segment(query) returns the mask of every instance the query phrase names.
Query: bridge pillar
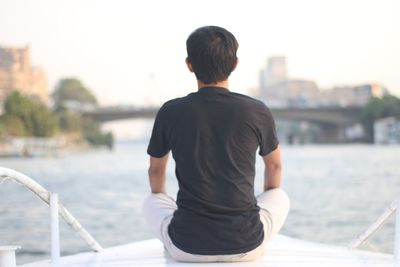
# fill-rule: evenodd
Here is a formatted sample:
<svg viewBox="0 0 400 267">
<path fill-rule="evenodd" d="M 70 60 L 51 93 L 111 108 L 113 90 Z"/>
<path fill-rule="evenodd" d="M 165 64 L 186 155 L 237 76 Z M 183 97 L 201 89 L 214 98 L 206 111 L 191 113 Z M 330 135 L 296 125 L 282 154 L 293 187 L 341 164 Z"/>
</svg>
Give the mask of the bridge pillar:
<svg viewBox="0 0 400 267">
<path fill-rule="evenodd" d="M 326 124 L 320 125 L 320 129 L 318 141 L 321 143 L 342 143 L 346 142 L 345 129 L 347 128 L 344 126 Z"/>
</svg>

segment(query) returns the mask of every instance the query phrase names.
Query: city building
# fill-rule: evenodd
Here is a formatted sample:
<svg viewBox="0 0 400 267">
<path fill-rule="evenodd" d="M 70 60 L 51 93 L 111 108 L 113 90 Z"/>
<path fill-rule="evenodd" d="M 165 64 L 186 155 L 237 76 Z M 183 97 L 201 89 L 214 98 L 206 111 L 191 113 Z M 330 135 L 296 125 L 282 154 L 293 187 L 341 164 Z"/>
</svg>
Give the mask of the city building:
<svg viewBox="0 0 400 267">
<path fill-rule="evenodd" d="M 276 56 L 268 59 L 267 65 L 260 73 L 260 98 L 271 107 L 303 106 L 315 106 L 318 98 L 319 89 L 315 82 L 302 79 L 292 79 L 288 78 L 286 60 L 286 58 L 282 56 Z"/>
<path fill-rule="evenodd" d="M 46 76 L 44 71 L 40 67 L 32 66 L 30 56 L 30 49 L 29 46 L 21 48 L 0 47 L 0 105 L 4 100 L 14 89 L 22 93 L 39 99 L 46 104 L 48 103 L 48 89 Z"/>
<path fill-rule="evenodd" d="M 259 92 L 260 99 L 271 107 L 304 107 L 327 106 L 340 106 L 344 107 L 355 106 L 362 106 L 366 104 L 371 97 L 381 97 L 389 92 L 386 88 L 377 83 L 370 83 L 354 86 L 340 86 L 324 90 L 320 90 L 314 81 L 301 79 L 293 79 L 288 76 L 286 61 L 285 56 L 275 56 L 269 58 L 266 67 L 260 71 Z"/>
<path fill-rule="evenodd" d="M 398 119 L 394 117 L 385 117 L 387 118 L 380 119 L 374 122 L 374 143 L 379 144 L 400 144 L 400 119 Z"/>
<path fill-rule="evenodd" d="M 281 107 L 285 106 L 294 107 L 309 107 L 316 106 L 319 94 L 319 89 L 315 82 L 307 80 L 295 79 L 290 79 L 270 87 L 268 91 L 266 103 L 271 106 Z"/>
<path fill-rule="evenodd" d="M 269 99 L 271 99 L 271 92 L 270 88 L 286 81 L 287 79 L 287 75 L 286 58 L 283 56 L 275 56 L 268 59 L 266 67 L 260 71 L 260 99 L 266 102 Z"/>
<path fill-rule="evenodd" d="M 341 106 L 345 107 L 352 106 L 364 106 L 368 102 L 371 97 L 381 97 L 389 92 L 386 88 L 376 83 L 369 83 L 361 85 L 353 86 L 347 86 L 335 87 L 331 89 L 325 90 L 321 90 L 318 99 L 318 103 L 322 106 Z"/>
</svg>

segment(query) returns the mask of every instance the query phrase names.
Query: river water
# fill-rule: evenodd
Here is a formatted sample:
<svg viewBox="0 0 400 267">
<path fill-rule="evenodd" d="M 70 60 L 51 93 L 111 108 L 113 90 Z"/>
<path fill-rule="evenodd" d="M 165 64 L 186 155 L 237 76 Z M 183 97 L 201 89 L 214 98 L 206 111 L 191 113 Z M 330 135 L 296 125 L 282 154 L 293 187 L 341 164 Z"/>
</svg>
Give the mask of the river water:
<svg viewBox="0 0 400 267">
<path fill-rule="evenodd" d="M 400 146 L 351 145 L 323 145 L 283 146 L 284 181 L 283 186 L 291 198 L 291 210 L 282 233 L 293 237 L 332 244 L 345 245 L 377 218 L 383 211 L 400 194 Z M 104 247 L 108 247 L 153 237 L 144 222 L 140 212 L 141 202 L 149 192 L 147 177 L 148 156 L 146 154 L 147 141 L 134 141 L 132 142 L 118 143 L 113 151 L 96 150 L 64 155 L 57 158 L 0 159 L 0 165 L 18 170 L 32 177 L 49 190 L 58 193 L 60 199 L 71 212 Z M 4 181 L 0 186 L 0 245 L 21 245 L 22 249 L 17 254 L 17 263 L 23 263 L 48 258 L 50 238 L 49 229 L 49 212 L 47 207 L 29 191 L 9 181 Z M 88 250 L 87 246 L 69 229 L 65 223 L 61 221 L 61 244 L 62 256 Z M 377 251 L 391 252 L 394 232 L 392 218 L 387 226 L 383 227 L 364 248 Z M 177 189 L 174 173 L 174 163 L 170 161 L 168 167 L 168 192 L 175 196 Z M 262 192 L 262 162 L 257 160 L 256 193 Z"/>
</svg>

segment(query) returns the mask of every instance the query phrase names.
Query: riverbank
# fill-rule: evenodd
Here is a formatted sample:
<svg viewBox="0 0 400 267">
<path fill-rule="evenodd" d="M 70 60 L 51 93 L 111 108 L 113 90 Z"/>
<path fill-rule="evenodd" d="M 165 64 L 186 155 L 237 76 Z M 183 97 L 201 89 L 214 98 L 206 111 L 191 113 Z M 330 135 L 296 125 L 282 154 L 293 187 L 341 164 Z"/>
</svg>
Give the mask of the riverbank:
<svg viewBox="0 0 400 267">
<path fill-rule="evenodd" d="M 61 136 L 52 138 L 38 137 L 9 137 L 0 141 L 0 158 L 19 158 L 42 157 L 46 157 L 50 158 L 54 157 L 58 157 L 64 154 L 75 151 L 86 151 L 95 147 L 91 145 L 85 140 L 77 135 L 63 135 Z"/>
</svg>

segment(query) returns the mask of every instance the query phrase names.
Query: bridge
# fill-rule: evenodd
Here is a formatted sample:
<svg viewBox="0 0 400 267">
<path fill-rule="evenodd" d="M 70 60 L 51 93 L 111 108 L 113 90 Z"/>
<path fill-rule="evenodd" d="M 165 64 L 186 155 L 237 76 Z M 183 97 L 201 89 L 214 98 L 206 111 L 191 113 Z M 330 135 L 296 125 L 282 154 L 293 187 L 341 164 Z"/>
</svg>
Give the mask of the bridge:
<svg viewBox="0 0 400 267">
<path fill-rule="evenodd" d="M 297 107 L 295 108 L 271 108 L 271 112 L 276 120 L 296 121 L 297 122 L 303 121 L 318 125 L 320 126 L 321 132 L 321 142 L 345 142 L 345 137 L 344 132 L 346 128 L 359 122 L 363 107 L 313 107 L 303 108 Z M 159 107 L 138 108 L 132 107 L 122 107 L 104 107 L 89 111 L 84 111 L 83 114 L 101 123 L 112 121 L 139 118 L 147 118 L 151 119 L 155 117 Z"/>
</svg>

